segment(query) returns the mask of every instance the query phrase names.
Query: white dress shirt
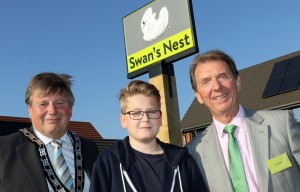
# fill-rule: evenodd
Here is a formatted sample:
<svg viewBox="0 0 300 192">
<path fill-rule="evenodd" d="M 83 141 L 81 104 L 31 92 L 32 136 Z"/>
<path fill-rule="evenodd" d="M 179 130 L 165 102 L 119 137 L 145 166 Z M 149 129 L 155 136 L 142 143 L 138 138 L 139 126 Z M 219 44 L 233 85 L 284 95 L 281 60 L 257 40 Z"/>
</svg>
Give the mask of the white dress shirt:
<svg viewBox="0 0 300 192">
<path fill-rule="evenodd" d="M 62 145 L 62 152 L 66 162 L 68 166 L 72 177 L 75 184 L 74 178 L 75 179 L 74 157 L 72 142 L 67 133 L 65 133 L 60 139 L 64 141 Z M 43 135 L 35 129 L 34 128 L 34 132 L 37 137 L 43 142 L 46 147 L 49 158 L 51 163 L 53 163 L 53 152 L 54 148 L 50 143 L 53 139 L 47 137 Z M 84 187 L 83 192 L 88 192 L 90 187 L 90 181 L 86 172 L 85 170 L 84 172 Z M 47 180 L 49 191 L 50 192 L 54 192 L 48 180 L 47 178 Z"/>
</svg>

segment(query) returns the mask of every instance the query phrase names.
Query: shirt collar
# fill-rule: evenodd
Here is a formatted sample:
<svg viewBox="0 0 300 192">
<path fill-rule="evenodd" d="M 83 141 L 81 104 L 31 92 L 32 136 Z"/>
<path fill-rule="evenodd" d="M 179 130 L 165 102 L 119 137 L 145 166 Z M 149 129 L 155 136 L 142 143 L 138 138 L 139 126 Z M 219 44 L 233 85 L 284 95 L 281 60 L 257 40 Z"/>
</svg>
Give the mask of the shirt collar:
<svg viewBox="0 0 300 192">
<path fill-rule="evenodd" d="M 242 125 L 245 115 L 243 107 L 240 104 L 239 106 L 239 110 L 237 114 L 232 120 L 229 124 L 233 124 L 237 126 L 238 127 L 243 127 L 240 125 Z M 224 124 L 218 121 L 214 118 L 213 117 L 213 121 L 217 129 L 217 130 L 221 130 L 222 133 L 223 131 L 223 130 L 226 125 L 227 124 Z"/>
<path fill-rule="evenodd" d="M 45 145 L 49 144 L 50 142 L 54 140 L 54 139 L 48 137 L 42 134 L 37 130 L 34 128 L 33 127 L 34 133 L 44 144 Z M 69 145 L 71 145 L 71 141 L 67 133 L 67 131 L 60 139 L 62 140 Z"/>
</svg>

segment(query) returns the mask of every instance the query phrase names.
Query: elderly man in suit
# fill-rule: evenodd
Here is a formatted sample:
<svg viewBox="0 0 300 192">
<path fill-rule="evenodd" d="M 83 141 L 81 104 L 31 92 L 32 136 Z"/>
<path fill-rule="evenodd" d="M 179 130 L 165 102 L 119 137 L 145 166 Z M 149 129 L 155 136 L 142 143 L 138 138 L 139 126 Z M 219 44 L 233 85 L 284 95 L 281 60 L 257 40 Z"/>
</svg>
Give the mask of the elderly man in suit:
<svg viewBox="0 0 300 192">
<path fill-rule="evenodd" d="M 281 191 L 292 192 L 300 190 L 300 173 L 299 169 L 300 155 L 300 129 L 293 116 L 290 111 L 272 110 L 267 110 L 257 111 L 248 109 L 239 104 L 238 93 L 241 89 L 241 80 L 235 64 L 231 57 L 219 50 L 213 50 L 196 56 L 190 68 L 190 75 L 192 87 L 196 97 L 200 104 L 204 104 L 208 108 L 212 115 L 213 119 L 213 123 L 193 139 L 187 146 L 191 154 L 198 164 L 206 184 L 210 191 L 217 192 L 222 191 L 259 191 L 263 192 L 272 191 Z"/>
<path fill-rule="evenodd" d="M 65 74 L 45 73 L 38 74 L 32 78 L 26 92 L 26 102 L 28 110 L 32 123 L 32 127 L 22 129 L 16 133 L 6 136 L 0 137 L 0 192 L 20 191 L 25 192 L 80 191 L 89 191 L 91 174 L 94 162 L 98 154 L 98 151 L 94 142 L 81 138 L 75 133 L 68 131 L 67 126 L 72 115 L 72 109 L 74 102 L 74 97 L 70 87 L 71 85 L 70 76 Z"/>
</svg>

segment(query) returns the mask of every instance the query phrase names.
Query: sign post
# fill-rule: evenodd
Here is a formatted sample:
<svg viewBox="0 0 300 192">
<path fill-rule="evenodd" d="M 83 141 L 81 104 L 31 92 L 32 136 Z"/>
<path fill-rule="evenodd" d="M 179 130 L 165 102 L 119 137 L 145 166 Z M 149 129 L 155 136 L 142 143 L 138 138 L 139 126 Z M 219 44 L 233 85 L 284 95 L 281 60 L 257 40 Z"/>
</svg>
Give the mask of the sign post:
<svg viewBox="0 0 300 192">
<path fill-rule="evenodd" d="M 180 120 L 178 100 L 176 85 L 176 81 L 174 73 L 174 69 L 173 64 L 163 65 L 159 64 L 154 66 L 149 69 L 149 83 L 155 85 L 160 92 L 161 98 L 161 109 L 163 116 L 162 121 L 162 125 L 159 132 L 157 137 L 164 142 L 176 144 L 182 146 L 182 141 L 180 129 Z"/>
<path fill-rule="evenodd" d="M 195 33 L 193 17 L 190 0 L 155 0 L 123 18 L 123 25 L 126 55 L 127 78 L 131 79 L 149 72 L 149 82 L 156 86 L 160 92 L 162 98 L 161 102 L 162 106 L 162 116 L 163 124 L 157 137 L 165 142 L 182 145 L 180 127 L 180 121 L 176 83 L 174 72 L 173 62 L 174 62 L 198 52 L 198 47 Z"/>
</svg>

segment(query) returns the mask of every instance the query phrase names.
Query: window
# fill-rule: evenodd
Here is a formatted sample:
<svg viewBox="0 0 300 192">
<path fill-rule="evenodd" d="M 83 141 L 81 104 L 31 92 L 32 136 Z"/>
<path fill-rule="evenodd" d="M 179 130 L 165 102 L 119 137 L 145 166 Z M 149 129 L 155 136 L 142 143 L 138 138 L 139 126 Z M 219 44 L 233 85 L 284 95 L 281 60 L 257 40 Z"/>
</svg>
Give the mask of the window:
<svg viewBox="0 0 300 192">
<path fill-rule="evenodd" d="M 300 123 L 300 108 L 297 108 L 293 109 L 294 116 L 297 122 Z"/>
</svg>

